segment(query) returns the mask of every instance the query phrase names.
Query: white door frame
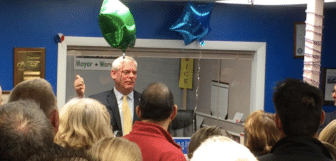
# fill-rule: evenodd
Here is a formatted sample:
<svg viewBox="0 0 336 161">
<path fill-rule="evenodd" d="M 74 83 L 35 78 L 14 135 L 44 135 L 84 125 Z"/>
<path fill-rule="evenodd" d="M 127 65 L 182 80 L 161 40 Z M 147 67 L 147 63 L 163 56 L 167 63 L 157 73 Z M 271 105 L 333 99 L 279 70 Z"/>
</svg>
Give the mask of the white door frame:
<svg viewBox="0 0 336 161">
<path fill-rule="evenodd" d="M 195 42 L 185 47 L 183 40 L 173 40 L 151 39 L 136 39 L 135 47 L 159 48 L 176 49 L 202 49 L 221 50 L 254 51 L 254 56 L 252 61 L 251 76 L 251 83 L 250 106 L 250 113 L 257 110 L 264 110 L 264 99 L 265 77 L 266 46 L 266 42 L 245 42 L 223 41 L 205 41 L 205 46 L 202 46 Z M 58 56 L 57 79 L 57 93 L 58 107 L 61 108 L 65 105 L 66 90 L 66 70 L 67 46 L 80 46 L 103 47 L 108 47 L 110 46 L 103 37 L 81 37 L 65 36 L 65 40 L 61 43 L 58 43 Z"/>
</svg>

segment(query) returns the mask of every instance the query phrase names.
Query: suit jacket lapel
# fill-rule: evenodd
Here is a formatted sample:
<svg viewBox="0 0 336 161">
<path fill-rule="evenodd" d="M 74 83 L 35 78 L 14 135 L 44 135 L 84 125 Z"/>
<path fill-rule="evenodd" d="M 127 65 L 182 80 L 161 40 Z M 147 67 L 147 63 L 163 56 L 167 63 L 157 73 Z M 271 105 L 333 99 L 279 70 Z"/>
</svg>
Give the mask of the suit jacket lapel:
<svg viewBox="0 0 336 161">
<path fill-rule="evenodd" d="M 136 106 L 138 106 L 140 102 L 140 94 L 134 90 L 134 113 L 133 117 L 134 115 L 133 120 L 133 125 L 135 121 L 139 121 L 140 119 L 136 113 Z"/>
<path fill-rule="evenodd" d="M 120 118 L 119 109 L 116 96 L 115 97 L 114 89 L 112 89 L 110 94 L 107 98 L 107 100 L 109 103 L 111 107 L 112 112 L 114 116 L 110 116 L 113 117 L 114 117 L 116 122 L 117 122 L 117 125 L 120 131 L 122 132 L 121 122 Z"/>
</svg>

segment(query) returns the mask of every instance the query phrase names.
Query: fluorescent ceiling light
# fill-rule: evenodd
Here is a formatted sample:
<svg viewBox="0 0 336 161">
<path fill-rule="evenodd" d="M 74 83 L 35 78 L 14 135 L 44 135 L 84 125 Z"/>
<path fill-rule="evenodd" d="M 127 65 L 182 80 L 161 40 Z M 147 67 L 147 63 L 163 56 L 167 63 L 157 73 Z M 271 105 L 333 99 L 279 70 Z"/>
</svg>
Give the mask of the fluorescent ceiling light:
<svg viewBox="0 0 336 161">
<path fill-rule="evenodd" d="M 262 5 L 292 5 L 307 4 L 307 0 L 223 0 L 219 1 L 215 1 L 218 3 L 222 3 L 239 4 L 245 4 Z M 336 0 L 326 0 L 323 2 L 336 2 Z"/>
</svg>

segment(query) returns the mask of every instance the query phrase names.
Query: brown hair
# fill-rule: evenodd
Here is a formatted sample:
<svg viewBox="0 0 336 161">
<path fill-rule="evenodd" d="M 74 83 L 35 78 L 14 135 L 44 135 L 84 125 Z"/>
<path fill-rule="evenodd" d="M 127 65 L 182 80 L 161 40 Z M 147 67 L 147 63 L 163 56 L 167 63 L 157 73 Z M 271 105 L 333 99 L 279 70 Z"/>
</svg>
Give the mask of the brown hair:
<svg viewBox="0 0 336 161">
<path fill-rule="evenodd" d="M 215 126 L 206 126 L 208 127 L 204 127 L 198 130 L 192 135 L 188 148 L 188 157 L 191 158 L 192 158 L 193 154 L 194 151 L 200 146 L 202 142 L 212 136 L 226 136 L 230 138 L 232 138 L 230 134 L 228 134 L 228 132 L 221 127 Z"/>
<path fill-rule="evenodd" d="M 48 149 L 52 148 L 53 142 L 53 131 L 51 127 L 50 123 L 43 112 L 35 101 L 25 100 L 18 100 L 20 101 L 11 102 L 0 106 L 0 160 L 26 160 L 30 156 L 35 154 L 35 153 L 47 151 Z"/>
<path fill-rule="evenodd" d="M 13 102 L 22 99 L 27 99 L 36 101 L 40 106 L 40 107 L 48 118 L 50 117 L 50 114 L 52 110 L 58 110 L 57 106 L 56 95 L 55 97 L 51 84 L 46 80 L 41 78 L 37 78 L 35 79 L 27 80 L 20 83 L 15 86 L 11 92 L 9 97 L 8 102 Z"/>
<path fill-rule="evenodd" d="M 252 153 L 259 155 L 267 154 L 271 152 L 270 151 L 272 147 L 281 137 L 281 133 L 279 129 L 277 127 L 275 121 L 275 115 L 270 113 L 266 113 L 261 110 L 257 110 L 259 111 L 252 112 L 247 118 L 244 126 L 246 137 L 246 147 L 251 150 Z"/>
</svg>

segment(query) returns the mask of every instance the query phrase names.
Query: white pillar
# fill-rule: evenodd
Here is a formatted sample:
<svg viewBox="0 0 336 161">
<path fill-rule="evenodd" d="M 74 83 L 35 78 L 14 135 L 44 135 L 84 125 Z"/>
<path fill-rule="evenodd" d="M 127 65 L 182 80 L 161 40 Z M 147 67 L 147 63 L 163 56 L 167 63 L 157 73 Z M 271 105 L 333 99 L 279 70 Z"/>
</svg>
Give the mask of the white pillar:
<svg viewBox="0 0 336 161">
<path fill-rule="evenodd" d="M 308 0 L 306 14 L 306 21 L 305 44 L 305 50 L 304 63 L 303 76 L 303 80 L 316 87 L 319 87 L 320 81 L 320 77 L 321 55 L 321 47 L 323 23 L 323 9 L 324 1 L 322 0 Z"/>
</svg>

